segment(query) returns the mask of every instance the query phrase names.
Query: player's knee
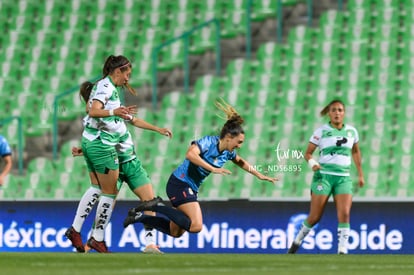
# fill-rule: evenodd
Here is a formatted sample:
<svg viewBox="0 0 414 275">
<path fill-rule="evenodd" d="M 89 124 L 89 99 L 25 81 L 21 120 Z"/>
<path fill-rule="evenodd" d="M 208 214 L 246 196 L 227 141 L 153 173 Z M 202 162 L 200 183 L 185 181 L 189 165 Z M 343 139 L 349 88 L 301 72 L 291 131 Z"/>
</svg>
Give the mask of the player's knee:
<svg viewBox="0 0 414 275">
<path fill-rule="evenodd" d="M 188 230 L 192 233 L 199 233 L 202 229 L 202 223 L 192 223 L 190 227 L 190 230 Z"/>
<path fill-rule="evenodd" d="M 172 237 L 178 238 L 182 236 L 186 231 L 183 229 L 179 229 L 177 230 L 171 231 L 170 234 Z"/>
</svg>

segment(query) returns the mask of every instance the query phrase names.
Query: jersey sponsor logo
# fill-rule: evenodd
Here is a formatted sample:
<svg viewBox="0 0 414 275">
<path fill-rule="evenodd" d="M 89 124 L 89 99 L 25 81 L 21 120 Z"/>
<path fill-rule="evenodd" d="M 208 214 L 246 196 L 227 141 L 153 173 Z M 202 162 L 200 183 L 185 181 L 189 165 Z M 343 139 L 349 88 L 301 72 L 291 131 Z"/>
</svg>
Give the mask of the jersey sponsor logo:
<svg viewBox="0 0 414 275">
<path fill-rule="evenodd" d="M 337 146 L 342 146 L 342 145 L 347 143 L 348 140 L 344 137 L 342 137 L 342 138 L 337 140 L 336 145 Z"/>
</svg>

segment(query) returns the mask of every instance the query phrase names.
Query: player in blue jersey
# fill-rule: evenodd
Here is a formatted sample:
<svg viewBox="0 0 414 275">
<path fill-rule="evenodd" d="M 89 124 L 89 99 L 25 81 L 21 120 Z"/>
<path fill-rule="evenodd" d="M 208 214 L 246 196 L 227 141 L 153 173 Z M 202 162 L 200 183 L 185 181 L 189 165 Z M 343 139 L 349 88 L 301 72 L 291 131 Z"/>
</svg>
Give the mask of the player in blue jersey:
<svg viewBox="0 0 414 275">
<path fill-rule="evenodd" d="M 197 233 L 201 231 L 203 223 L 202 212 L 197 197 L 199 188 L 204 181 L 206 177 L 212 173 L 224 175 L 231 174 L 229 170 L 222 168 L 227 161 L 231 161 L 244 170 L 252 174 L 261 180 L 268 181 L 274 183 L 277 179 L 262 174 L 254 169 L 249 169 L 250 164 L 236 153 L 236 149 L 241 147 L 245 139 L 244 131 L 241 125 L 244 121 L 242 117 L 229 105 L 225 103 L 216 102 L 216 106 L 223 111 L 227 117 L 227 121 L 222 128 L 219 136 L 206 136 L 198 140 L 193 141 L 186 154 L 186 158 L 182 164 L 174 171 L 167 182 L 166 191 L 170 201 L 173 207 L 168 207 L 164 205 L 159 197 L 152 200 L 141 203 L 138 207 L 130 209 L 127 217 L 124 222 L 124 227 L 136 222 L 140 222 L 147 226 L 151 226 L 164 233 L 174 237 L 180 237 L 184 232 Z M 150 216 L 143 213 L 144 209 L 160 213 L 168 218 L 157 216 Z"/>
<path fill-rule="evenodd" d="M 363 187 L 364 183 L 363 171 L 362 171 L 358 132 L 354 127 L 343 122 L 345 114 L 345 106 L 343 102 L 339 100 L 333 100 L 320 112 L 321 116 L 329 115 L 330 122 L 324 125 L 315 130 L 310 139 L 305 155 L 305 159 L 307 160 L 310 167 L 315 173 L 311 185 L 311 198 L 310 211 L 307 218 L 303 223 L 288 251 L 289 255 L 296 253 L 304 239 L 321 218 L 329 198 L 332 194 L 337 211 L 338 223 L 338 254 L 348 254 L 347 246 L 350 228 L 350 214 L 352 202 L 352 196 L 353 184 L 350 176 L 351 158 L 353 159 L 358 173 L 358 183 L 359 187 Z M 313 160 L 312 155 L 318 146 L 319 148 L 319 161 Z"/>
<path fill-rule="evenodd" d="M 0 186 L 2 186 L 4 182 L 7 175 L 8 175 L 12 168 L 12 152 L 10 147 L 5 137 L 4 137 L 0 135 L 0 156 L 4 161 L 5 162 L 4 167 L 0 174 Z"/>
</svg>

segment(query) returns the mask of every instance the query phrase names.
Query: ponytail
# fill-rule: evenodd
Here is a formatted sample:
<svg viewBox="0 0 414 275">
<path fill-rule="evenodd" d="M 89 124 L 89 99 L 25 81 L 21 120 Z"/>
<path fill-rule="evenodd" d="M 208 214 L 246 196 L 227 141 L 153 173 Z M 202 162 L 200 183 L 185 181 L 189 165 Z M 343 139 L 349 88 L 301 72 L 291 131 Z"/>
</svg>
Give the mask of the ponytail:
<svg viewBox="0 0 414 275">
<path fill-rule="evenodd" d="M 92 82 L 88 81 L 81 83 L 79 94 L 80 98 L 82 98 L 86 104 L 89 100 L 92 89 L 94 85 Z"/>
<path fill-rule="evenodd" d="M 215 103 L 216 107 L 222 111 L 223 111 L 226 116 L 227 121 L 226 122 L 222 128 L 221 131 L 220 135 L 220 139 L 224 138 L 227 134 L 230 134 L 232 138 L 233 137 L 237 136 L 240 134 L 244 134 L 244 131 L 241 125 L 244 123 L 244 120 L 232 106 L 227 103 L 222 99 L 215 101 Z"/>
</svg>

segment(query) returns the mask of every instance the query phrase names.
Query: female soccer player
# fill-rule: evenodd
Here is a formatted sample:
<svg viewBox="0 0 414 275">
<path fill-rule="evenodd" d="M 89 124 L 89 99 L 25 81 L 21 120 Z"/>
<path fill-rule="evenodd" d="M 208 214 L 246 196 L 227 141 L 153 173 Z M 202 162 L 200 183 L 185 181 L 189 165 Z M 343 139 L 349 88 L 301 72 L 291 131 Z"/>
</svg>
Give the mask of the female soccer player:
<svg viewBox="0 0 414 275">
<path fill-rule="evenodd" d="M 162 232 L 174 237 L 179 237 L 186 231 L 193 233 L 197 233 L 201 231 L 203 225 L 201 208 L 197 199 L 197 195 L 200 186 L 208 175 L 212 173 L 226 175 L 231 173 L 229 170 L 222 168 L 225 163 L 230 160 L 241 168 L 260 179 L 274 183 L 277 179 L 266 176 L 253 169 L 249 169 L 250 164 L 236 153 L 236 149 L 241 147 L 245 139 L 244 131 L 241 126 L 244 121 L 234 108 L 225 103 L 216 102 L 216 106 L 223 111 L 227 117 L 227 121 L 222 128 L 220 136 L 206 136 L 198 140 L 193 141 L 186 154 L 186 158 L 182 164 L 172 173 L 167 183 L 166 191 L 173 208 L 165 206 L 159 198 L 144 202 L 137 207 L 130 210 L 127 217 L 124 222 L 124 227 L 136 222 L 140 222 L 145 225 L 153 227 Z M 146 215 L 140 211 L 149 210 L 161 213 L 169 218 Z"/>
<path fill-rule="evenodd" d="M 119 175 L 119 162 L 117 152 L 115 147 L 122 139 L 126 138 L 128 133 L 123 119 L 130 119 L 132 114 L 136 112 L 135 106 L 129 107 L 121 106 L 120 97 L 121 89 L 125 87 L 132 92 L 134 92 L 128 83 L 132 68 L 131 64 L 127 58 L 121 55 L 117 56 L 110 55 L 107 59 L 103 68 L 103 78 L 93 85 L 91 96 L 87 106 L 88 116 L 84 119 L 85 124 L 82 136 L 82 151 L 89 171 L 93 173 L 101 189 L 95 220 L 95 226 L 91 236 L 87 243 L 89 247 L 99 252 L 108 252 L 104 239 L 104 231 L 111 217 L 114 202 L 117 192 L 117 182 Z"/>
<path fill-rule="evenodd" d="M 329 198 L 332 194 L 337 209 L 338 225 L 338 254 L 347 254 L 348 251 L 347 246 L 350 227 L 350 213 L 352 202 L 352 191 L 353 185 L 350 177 L 351 155 L 358 171 L 358 183 L 361 188 L 364 184 L 363 172 L 361 166 L 361 156 L 358 143 L 359 139 L 357 130 L 353 127 L 344 123 L 345 110 L 345 106 L 343 102 L 339 100 L 333 100 L 320 112 L 321 116 L 329 115 L 330 122 L 318 128 L 312 135 L 305 153 L 305 157 L 311 169 L 315 171 L 311 186 L 311 197 L 310 212 L 307 218 L 304 222 L 294 241 L 288 251 L 289 254 L 295 254 L 306 235 L 310 232 L 313 226 L 319 222 Z M 312 155 L 316 148 L 319 147 L 319 162 L 313 159 Z"/>
<path fill-rule="evenodd" d="M 7 141 L 4 137 L 0 135 L 0 156 L 5 162 L 5 164 L 3 170 L 0 174 L 0 187 L 2 186 L 4 181 L 6 177 L 10 172 L 12 168 L 12 151 Z"/>
<path fill-rule="evenodd" d="M 142 200 L 149 200 L 155 197 L 147 172 L 142 166 L 140 160 L 136 157 L 133 141 L 128 130 L 127 135 L 121 139 L 119 144 L 116 145 L 120 167 L 120 172 L 118 182 L 118 191 L 121 187 L 123 182 L 126 182 L 131 190 Z M 80 201 L 71 227 L 67 230 L 65 234 L 71 241 L 73 246 L 80 252 L 84 252 L 88 247 L 83 245 L 82 239 L 80 234 L 84 221 L 91 211 L 100 196 L 102 192 L 98 183 L 98 180 L 94 172 L 90 172 L 91 185 L 89 189 L 85 192 Z M 172 137 L 172 133 L 169 129 L 157 127 L 139 118 L 133 117 L 130 121 L 131 124 L 139 128 L 155 131 L 165 136 Z M 148 244 L 143 251 L 145 253 L 162 253 L 153 240 L 154 233 L 152 228 L 145 227 L 146 244 Z M 80 95 L 86 103 L 90 102 L 89 101 L 93 83 L 87 82 L 81 84 Z M 82 148 L 72 147 L 72 156 L 79 156 L 83 155 Z M 88 104 L 86 106 L 86 113 L 90 112 Z"/>
</svg>

